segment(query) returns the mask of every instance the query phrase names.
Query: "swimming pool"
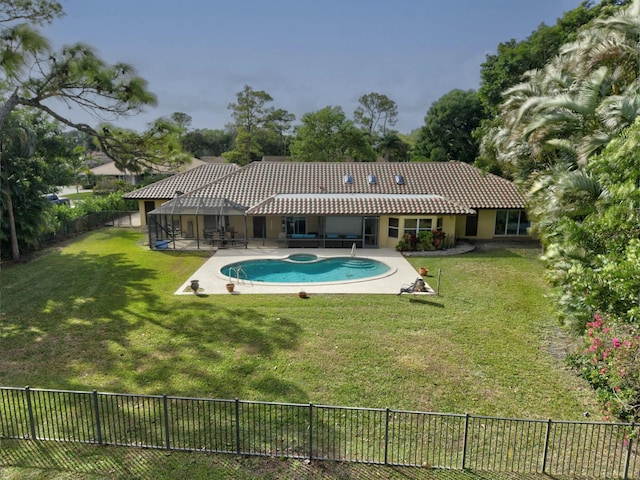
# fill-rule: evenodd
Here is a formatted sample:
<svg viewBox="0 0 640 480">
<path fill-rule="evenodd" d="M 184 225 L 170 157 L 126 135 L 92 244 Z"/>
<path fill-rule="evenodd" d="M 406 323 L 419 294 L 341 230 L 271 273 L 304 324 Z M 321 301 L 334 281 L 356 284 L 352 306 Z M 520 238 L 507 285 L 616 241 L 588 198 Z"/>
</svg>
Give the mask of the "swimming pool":
<svg viewBox="0 0 640 480">
<path fill-rule="evenodd" d="M 382 262 L 373 259 L 362 257 L 320 257 L 314 254 L 294 254 L 280 259 L 270 258 L 246 260 L 226 265 L 219 272 L 227 278 L 257 282 L 298 284 L 307 283 L 345 282 L 374 278 L 392 273 L 392 268 Z"/>
</svg>

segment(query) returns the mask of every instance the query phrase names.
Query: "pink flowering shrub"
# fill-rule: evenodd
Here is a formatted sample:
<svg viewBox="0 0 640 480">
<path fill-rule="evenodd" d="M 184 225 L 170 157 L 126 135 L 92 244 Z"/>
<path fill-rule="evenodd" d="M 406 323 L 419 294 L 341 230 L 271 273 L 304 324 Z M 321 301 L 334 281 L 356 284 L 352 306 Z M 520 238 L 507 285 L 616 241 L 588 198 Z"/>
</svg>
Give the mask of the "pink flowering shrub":
<svg viewBox="0 0 640 480">
<path fill-rule="evenodd" d="M 631 422 L 640 420 L 640 334 L 635 326 L 627 324 L 618 326 L 612 325 L 597 313 L 593 321 L 586 324 L 585 343 L 582 350 L 570 357 L 570 361 L 579 371 L 582 376 L 596 389 L 598 397 L 603 405 L 604 413 L 608 416 Z"/>
</svg>

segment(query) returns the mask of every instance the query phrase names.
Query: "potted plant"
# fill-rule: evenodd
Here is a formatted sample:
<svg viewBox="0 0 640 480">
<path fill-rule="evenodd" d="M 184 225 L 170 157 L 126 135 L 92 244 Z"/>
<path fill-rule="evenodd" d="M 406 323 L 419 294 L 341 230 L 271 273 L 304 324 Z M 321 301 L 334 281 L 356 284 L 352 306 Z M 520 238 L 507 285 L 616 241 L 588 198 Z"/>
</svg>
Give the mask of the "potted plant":
<svg viewBox="0 0 640 480">
<path fill-rule="evenodd" d="M 195 280 L 191 280 L 190 288 L 193 290 L 194 294 L 198 295 L 197 294 L 199 289 L 199 280 L 193 279 Z"/>
<path fill-rule="evenodd" d="M 227 291 L 231 293 L 232 292 L 234 291 L 235 284 L 232 282 L 228 282 L 226 285 L 226 287 Z"/>
<path fill-rule="evenodd" d="M 429 270 L 428 268 L 424 267 L 419 267 L 419 274 L 422 276 L 426 276 Z"/>
</svg>

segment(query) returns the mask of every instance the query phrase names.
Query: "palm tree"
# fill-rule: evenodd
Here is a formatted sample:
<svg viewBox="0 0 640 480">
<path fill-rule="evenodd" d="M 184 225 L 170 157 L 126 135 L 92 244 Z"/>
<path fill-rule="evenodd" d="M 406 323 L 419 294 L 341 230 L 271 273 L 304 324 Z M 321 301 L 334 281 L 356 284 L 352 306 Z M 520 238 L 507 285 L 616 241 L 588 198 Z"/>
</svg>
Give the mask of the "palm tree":
<svg viewBox="0 0 640 480">
<path fill-rule="evenodd" d="M 380 139 L 377 145 L 377 150 L 382 154 L 385 161 L 407 161 L 409 149 L 409 145 L 400 138 L 396 132 L 391 131 L 384 134 Z"/>
<path fill-rule="evenodd" d="M 639 56 L 638 47 L 640 39 L 640 0 L 633 0 L 627 7 L 619 10 L 609 17 L 595 20 L 592 28 L 581 33 L 576 41 L 565 46 L 561 51 L 561 56 L 572 57 L 584 68 L 586 73 L 605 65 L 619 70 L 620 87 L 614 85 L 615 93 L 619 93 L 627 86 L 638 82 Z"/>
<path fill-rule="evenodd" d="M 527 72 L 522 83 L 506 90 L 499 120 L 498 132 L 483 141 L 494 142 L 499 159 L 521 165 L 520 172 L 526 178 L 533 171 L 559 163 L 571 166 L 584 166 L 590 157 L 603 149 L 615 135 L 630 124 L 640 113 L 638 70 L 638 49 L 640 0 L 634 0 L 628 8 L 622 9 L 611 17 L 595 22 L 593 27 L 582 33 L 576 41 L 564 47 L 559 55 L 543 69 Z"/>
<path fill-rule="evenodd" d="M 34 142 L 34 136 L 23 120 L 19 115 L 15 114 L 7 117 L 1 132 L 0 139 L 0 176 L 2 188 L 2 197 L 7 214 L 9 226 L 11 248 L 13 261 L 18 261 L 20 256 L 13 201 L 15 195 L 19 195 L 24 189 L 22 185 L 25 175 L 21 173 L 22 160 L 29 157 L 33 154 Z"/>
</svg>

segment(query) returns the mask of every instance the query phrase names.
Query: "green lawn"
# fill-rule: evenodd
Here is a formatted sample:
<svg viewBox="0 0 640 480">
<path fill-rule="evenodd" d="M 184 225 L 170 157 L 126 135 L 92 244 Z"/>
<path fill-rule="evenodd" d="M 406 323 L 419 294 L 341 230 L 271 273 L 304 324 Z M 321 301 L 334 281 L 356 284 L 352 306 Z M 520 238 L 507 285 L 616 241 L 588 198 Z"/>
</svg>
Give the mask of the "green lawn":
<svg viewBox="0 0 640 480">
<path fill-rule="evenodd" d="M 93 196 L 95 194 L 91 191 L 84 191 L 86 192 L 73 193 L 69 193 L 64 195 L 64 197 L 68 198 L 74 201 L 82 200 L 89 197 Z"/>
<path fill-rule="evenodd" d="M 2 268 L 0 380 L 7 386 L 174 395 L 402 409 L 530 418 L 580 419 L 585 409 L 593 413 L 591 419 L 599 419 L 597 403 L 590 389 L 549 352 L 561 349 L 565 338 L 558 329 L 535 250 L 513 248 L 448 257 L 408 259 L 415 267 L 427 265 L 433 275 L 443 271 L 440 297 L 353 295 L 315 295 L 304 301 L 292 295 L 243 295 L 173 296 L 173 292 L 207 259 L 206 254 L 189 252 L 154 252 L 143 246 L 143 234 L 132 229 L 104 229 L 45 252 L 26 263 Z"/>
</svg>

